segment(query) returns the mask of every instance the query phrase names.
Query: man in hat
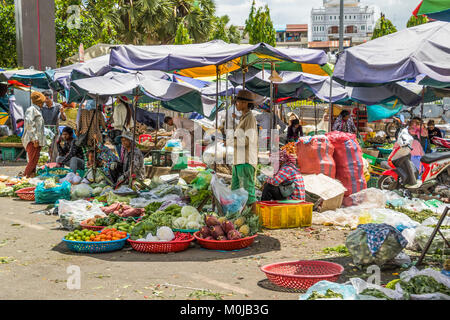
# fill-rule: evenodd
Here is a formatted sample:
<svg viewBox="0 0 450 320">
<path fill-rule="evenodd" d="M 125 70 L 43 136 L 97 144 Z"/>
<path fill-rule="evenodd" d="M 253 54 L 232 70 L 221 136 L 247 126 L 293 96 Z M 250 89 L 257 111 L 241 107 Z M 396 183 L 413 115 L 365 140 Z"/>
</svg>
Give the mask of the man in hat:
<svg viewBox="0 0 450 320">
<path fill-rule="evenodd" d="M 252 211 L 256 214 L 255 180 L 256 172 L 256 168 L 258 161 L 258 154 L 257 127 L 255 118 L 251 111 L 255 106 L 255 101 L 252 93 L 247 90 L 240 90 L 237 95 L 234 102 L 237 110 L 241 113 L 240 120 L 234 134 L 234 163 L 232 173 L 232 180 L 231 189 L 234 190 L 243 187 L 248 193 L 248 199 L 247 204 L 252 207 Z"/>
<path fill-rule="evenodd" d="M 123 160 L 121 160 L 123 170 L 122 175 L 117 181 L 127 181 L 130 175 L 131 168 L 131 164 L 133 161 L 133 169 L 132 173 L 136 175 L 136 179 L 143 180 L 145 175 L 144 166 L 144 158 L 142 152 L 134 145 L 134 154 L 132 159 L 132 151 L 133 133 L 129 131 L 123 131 L 121 136 L 119 136 L 123 149 Z"/>
<path fill-rule="evenodd" d="M 51 145 L 49 149 L 50 161 L 54 162 L 58 154 L 56 143 L 59 139 L 59 130 L 57 129 L 59 125 L 59 119 L 66 122 L 66 116 L 64 112 L 64 107 L 58 103 L 54 103 L 53 98 L 53 93 L 49 90 L 47 90 L 43 92 L 46 100 L 41 111 L 44 121 L 44 125 L 49 129 L 55 134 Z"/>
<path fill-rule="evenodd" d="M 39 92 L 33 92 L 31 96 L 32 105 L 25 111 L 24 130 L 22 137 L 22 143 L 26 150 L 28 158 L 28 163 L 23 174 L 28 178 L 36 176 L 36 167 L 39 160 L 41 147 L 45 146 L 44 121 L 41 111 L 45 102 L 45 96 Z"/>
<path fill-rule="evenodd" d="M 119 136 L 121 135 L 124 130 L 130 130 L 134 125 L 134 121 L 132 115 L 132 110 L 130 105 L 131 101 L 125 96 L 120 96 L 116 101 L 117 104 L 113 108 L 113 114 L 111 118 L 111 125 L 112 129 L 109 133 L 109 137 L 111 141 L 115 146 L 119 157 L 121 156 L 121 145 Z"/>
</svg>

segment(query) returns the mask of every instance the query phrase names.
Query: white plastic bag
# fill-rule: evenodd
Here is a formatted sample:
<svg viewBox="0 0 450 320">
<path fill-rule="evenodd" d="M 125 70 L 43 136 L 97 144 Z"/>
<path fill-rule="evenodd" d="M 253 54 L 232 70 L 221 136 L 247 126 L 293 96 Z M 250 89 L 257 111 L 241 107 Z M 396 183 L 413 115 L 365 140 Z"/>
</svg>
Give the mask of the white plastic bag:
<svg viewBox="0 0 450 320">
<path fill-rule="evenodd" d="M 212 174 L 211 188 L 216 198 L 219 202 L 222 207 L 224 214 L 230 213 L 241 212 L 245 205 L 248 199 L 248 193 L 245 189 L 241 188 L 232 191 L 232 190 L 219 180 L 216 174 Z"/>
<path fill-rule="evenodd" d="M 69 230 L 73 230 L 78 227 L 81 222 L 87 219 L 97 216 L 105 217 L 106 216 L 101 209 L 101 206 L 98 204 L 83 200 L 71 201 L 63 200 L 59 200 L 58 213 L 62 227 Z"/>
<path fill-rule="evenodd" d="M 411 267 L 410 269 L 400 274 L 400 280 L 407 282 L 412 278 L 416 276 L 422 275 L 432 277 L 438 282 L 444 285 L 448 288 L 450 288 L 450 277 L 443 274 L 438 271 L 428 268 L 420 271 L 415 267 Z M 411 294 L 410 297 L 411 300 L 450 300 L 450 296 L 446 295 L 442 293 L 431 293 L 427 294 Z M 403 295 L 405 293 L 401 287 L 400 283 L 397 283 L 395 288 L 398 293 Z"/>
<path fill-rule="evenodd" d="M 416 229 L 414 228 L 408 228 L 402 231 L 402 235 L 408 242 L 406 249 L 414 251 L 418 251 L 420 250 L 418 245 L 415 239 L 416 237 Z"/>
<path fill-rule="evenodd" d="M 78 184 L 80 185 L 76 185 L 72 186 L 71 191 L 71 198 L 72 200 L 76 200 L 88 198 L 92 196 L 93 194 L 93 190 L 89 185 L 85 184 Z"/>
<path fill-rule="evenodd" d="M 416 235 L 415 240 L 422 251 L 425 247 L 434 229 L 434 226 L 437 225 L 438 221 L 436 218 L 431 217 L 423 221 L 421 225 L 416 228 Z M 434 238 L 429 249 L 428 253 L 434 253 L 439 250 L 443 250 L 445 254 L 450 254 L 450 249 L 446 245 L 444 241 L 441 236 L 437 233 Z M 439 229 L 446 239 L 450 239 L 450 229 Z M 441 226 L 450 226 L 450 217 L 446 217 L 443 222 Z"/>
<path fill-rule="evenodd" d="M 357 294 L 357 299 L 362 300 L 384 300 L 386 299 L 378 298 L 373 296 L 365 295 L 361 295 L 361 291 L 362 292 L 366 289 L 376 289 L 380 291 L 390 298 L 394 300 L 400 300 L 404 297 L 403 296 L 402 294 L 397 292 L 394 290 L 389 289 L 373 284 L 367 282 L 359 278 L 351 278 L 350 281 L 355 290 Z"/>
<path fill-rule="evenodd" d="M 352 201 L 353 206 L 360 206 L 366 208 L 381 208 L 385 207 L 387 199 L 384 193 L 380 189 L 372 188 L 368 188 L 353 194 L 348 197 L 353 200 Z"/>
</svg>

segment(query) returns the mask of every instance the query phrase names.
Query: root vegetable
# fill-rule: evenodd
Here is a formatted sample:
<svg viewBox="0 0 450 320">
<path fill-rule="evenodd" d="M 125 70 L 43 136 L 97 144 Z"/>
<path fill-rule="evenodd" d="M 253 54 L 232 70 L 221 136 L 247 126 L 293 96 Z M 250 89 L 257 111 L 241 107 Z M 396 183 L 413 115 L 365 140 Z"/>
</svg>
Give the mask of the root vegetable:
<svg viewBox="0 0 450 320">
<path fill-rule="evenodd" d="M 219 225 L 219 222 L 217 218 L 213 216 L 205 216 L 205 224 L 209 227 Z"/>
<path fill-rule="evenodd" d="M 211 236 L 211 232 L 209 228 L 210 227 L 204 226 L 201 228 L 199 233 L 205 238 L 209 236 Z"/>
</svg>

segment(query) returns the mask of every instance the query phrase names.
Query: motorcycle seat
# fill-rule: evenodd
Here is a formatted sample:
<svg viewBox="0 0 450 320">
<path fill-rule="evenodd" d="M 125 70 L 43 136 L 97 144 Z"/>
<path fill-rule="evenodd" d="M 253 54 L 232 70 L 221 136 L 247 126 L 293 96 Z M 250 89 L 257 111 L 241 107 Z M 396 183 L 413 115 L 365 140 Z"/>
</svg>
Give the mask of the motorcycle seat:
<svg viewBox="0 0 450 320">
<path fill-rule="evenodd" d="M 450 160 L 450 151 L 448 152 L 438 152 L 427 154 L 422 157 L 420 161 L 427 164 L 441 160 L 449 158 Z"/>
</svg>

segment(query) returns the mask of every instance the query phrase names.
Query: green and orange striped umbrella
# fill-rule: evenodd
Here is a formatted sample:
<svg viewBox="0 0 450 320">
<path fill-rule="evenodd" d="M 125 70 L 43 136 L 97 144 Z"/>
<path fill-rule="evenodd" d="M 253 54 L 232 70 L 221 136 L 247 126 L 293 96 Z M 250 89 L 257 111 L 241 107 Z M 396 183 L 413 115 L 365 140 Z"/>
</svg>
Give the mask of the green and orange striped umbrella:
<svg viewBox="0 0 450 320">
<path fill-rule="evenodd" d="M 422 15 L 426 15 L 430 19 L 450 22 L 450 0 L 423 0 L 412 13 L 416 17 Z"/>
</svg>

